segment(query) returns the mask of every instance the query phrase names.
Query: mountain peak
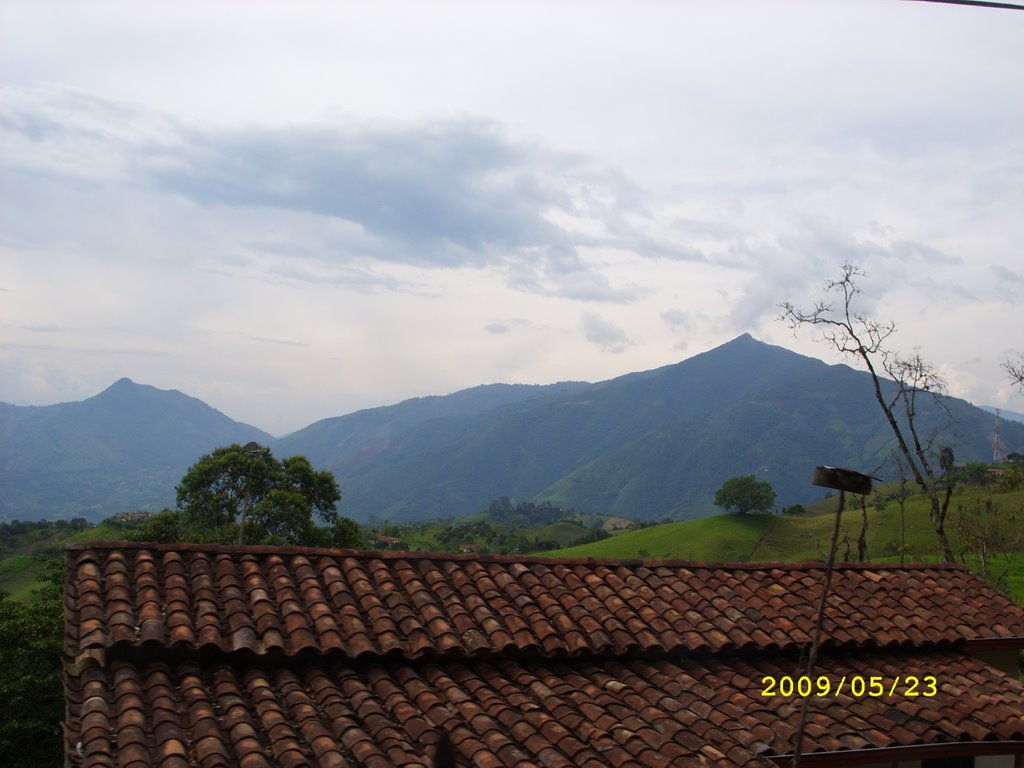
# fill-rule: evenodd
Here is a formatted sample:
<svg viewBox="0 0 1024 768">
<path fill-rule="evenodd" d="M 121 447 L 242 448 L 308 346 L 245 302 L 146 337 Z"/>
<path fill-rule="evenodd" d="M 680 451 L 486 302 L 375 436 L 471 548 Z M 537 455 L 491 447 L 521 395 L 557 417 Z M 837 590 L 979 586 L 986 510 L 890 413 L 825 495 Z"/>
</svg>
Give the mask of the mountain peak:
<svg viewBox="0 0 1024 768">
<path fill-rule="evenodd" d="M 793 361 L 800 359 L 807 363 L 812 363 L 819 366 L 827 367 L 828 364 L 816 358 L 806 356 L 781 346 L 760 340 L 746 332 L 719 346 L 698 355 L 694 359 L 704 356 L 714 356 L 723 353 L 730 354 L 757 355 L 778 361 L 786 360 Z"/>
<path fill-rule="evenodd" d="M 2 414 L 0 450 L 0 519 L 83 515 L 95 520 L 125 509 L 157 509 L 174 504 L 174 485 L 197 458 L 219 446 L 257 441 L 264 445 L 274 439 L 256 428 L 235 421 L 201 401 L 173 390 L 164 390 L 123 377 L 98 394 L 81 401 L 29 408 Z"/>
<path fill-rule="evenodd" d="M 146 385 L 139 384 L 127 377 L 122 377 L 117 380 L 111 385 L 94 396 L 94 398 L 106 399 L 112 397 L 123 397 L 137 394 L 145 390 L 155 390 L 156 388 Z"/>
<path fill-rule="evenodd" d="M 749 332 L 746 332 L 708 351 L 713 352 L 717 350 L 726 350 L 747 349 L 758 346 L 770 346 L 752 336 Z"/>
</svg>

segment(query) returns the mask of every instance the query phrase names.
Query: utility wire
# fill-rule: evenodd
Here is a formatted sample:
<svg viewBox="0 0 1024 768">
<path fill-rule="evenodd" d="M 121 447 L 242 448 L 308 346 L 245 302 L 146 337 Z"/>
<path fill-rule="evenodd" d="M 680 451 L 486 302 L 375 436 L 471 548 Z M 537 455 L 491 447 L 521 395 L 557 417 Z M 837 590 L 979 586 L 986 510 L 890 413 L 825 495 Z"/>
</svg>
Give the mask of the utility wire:
<svg viewBox="0 0 1024 768">
<path fill-rule="evenodd" d="M 989 0 L 908 0 L 912 2 L 924 2 L 948 4 L 968 6 L 976 6 L 980 7 L 1024 11 L 1024 5 L 1010 3 L 996 2 Z"/>
</svg>

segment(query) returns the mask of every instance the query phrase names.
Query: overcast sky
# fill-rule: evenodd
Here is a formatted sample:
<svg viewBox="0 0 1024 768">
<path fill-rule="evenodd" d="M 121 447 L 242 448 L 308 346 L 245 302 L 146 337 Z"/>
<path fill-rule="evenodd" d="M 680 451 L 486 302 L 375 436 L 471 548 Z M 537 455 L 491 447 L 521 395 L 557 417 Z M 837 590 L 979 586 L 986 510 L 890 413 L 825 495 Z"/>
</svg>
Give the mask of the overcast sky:
<svg viewBox="0 0 1024 768">
<path fill-rule="evenodd" d="M 1024 13 L 892 0 L 777 2 L 73 3 L 1 1 L 0 31 L 0 401 L 39 405 L 91 397 L 120 377 L 193 394 L 235 418 L 280 435 L 328 416 L 485 383 L 596 380 L 680 361 L 744 333 L 837 363 L 830 350 L 776 321 L 780 301 L 810 305 L 846 260 L 865 270 L 863 310 L 899 325 L 895 346 L 919 350 L 945 374 L 952 393 L 978 403 L 1024 410 L 999 364 L 1024 346 L 1021 297 L 1024 279 Z"/>
</svg>

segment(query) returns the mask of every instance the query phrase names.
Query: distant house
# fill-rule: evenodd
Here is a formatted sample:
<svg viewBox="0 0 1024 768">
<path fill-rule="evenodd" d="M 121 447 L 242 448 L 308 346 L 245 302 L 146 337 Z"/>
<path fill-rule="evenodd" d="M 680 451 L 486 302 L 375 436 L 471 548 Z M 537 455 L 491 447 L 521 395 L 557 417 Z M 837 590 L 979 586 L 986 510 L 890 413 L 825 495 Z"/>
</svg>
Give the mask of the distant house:
<svg viewBox="0 0 1024 768">
<path fill-rule="evenodd" d="M 374 536 L 373 540 L 375 544 L 391 547 L 401 543 L 401 539 L 397 537 L 381 535 L 378 534 Z"/>
<path fill-rule="evenodd" d="M 66 548 L 66 762 L 67 766 L 264 767 L 503 766 L 565 768 L 704 766 L 786 767 L 792 757 L 803 688 L 810 701 L 801 765 L 1020 768 L 1024 754 L 1024 684 L 1018 678 L 1020 649 L 1024 648 L 1024 610 L 962 568 L 942 565 L 842 565 L 835 572 L 815 681 L 801 682 L 803 652 L 811 638 L 822 564 L 720 564 L 556 559 L 121 542 L 80 544 Z"/>
<path fill-rule="evenodd" d="M 458 551 L 463 554 L 476 552 L 475 545 L 469 543 L 465 543 L 459 545 Z"/>
</svg>

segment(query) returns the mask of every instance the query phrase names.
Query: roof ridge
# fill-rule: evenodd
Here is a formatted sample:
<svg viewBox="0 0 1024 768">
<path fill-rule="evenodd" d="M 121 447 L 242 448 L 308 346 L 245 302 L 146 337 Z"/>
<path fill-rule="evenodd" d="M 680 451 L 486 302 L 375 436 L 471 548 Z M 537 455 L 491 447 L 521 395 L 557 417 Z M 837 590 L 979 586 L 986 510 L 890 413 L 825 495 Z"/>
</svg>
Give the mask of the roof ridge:
<svg viewBox="0 0 1024 768">
<path fill-rule="evenodd" d="M 122 639 L 101 649 L 91 648 L 79 652 L 73 661 L 66 662 L 72 675 L 81 674 L 73 665 L 94 666 L 120 661 L 139 664 L 161 661 L 168 664 L 215 662 L 240 666 L 257 663 L 296 667 L 328 663 L 343 663 L 351 667 L 361 667 L 397 662 L 412 668 L 439 664 L 510 661 L 518 663 L 558 663 L 567 665 L 638 660 L 651 662 L 688 660 L 698 662 L 711 660 L 750 659 L 761 657 L 768 653 L 784 658 L 803 657 L 806 648 L 795 646 L 786 647 L 732 646 L 724 649 L 648 648 L 633 647 L 622 651 L 609 647 L 572 651 L 561 649 L 546 651 L 539 646 L 513 647 L 501 650 L 453 648 L 441 651 L 431 648 L 415 655 L 409 655 L 396 650 L 363 652 L 353 655 L 340 648 L 323 649 L 305 648 L 293 653 L 277 648 L 261 653 L 248 648 L 225 649 L 212 646 L 197 647 L 180 644 L 170 645 L 152 642 L 139 645 Z M 911 649 L 916 654 L 944 654 L 1008 648 L 1019 649 L 1023 637 L 980 640 L 944 639 L 913 644 L 906 642 L 848 641 L 830 641 L 821 648 L 822 658 L 863 653 L 878 656 L 901 656 Z"/>
<path fill-rule="evenodd" d="M 804 570 L 821 570 L 825 565 L 824 561 L 774 561 L 752 562 L 726 561 L 699 561 L 676 559 L 638 558 L 566 557 L 437 552 L 433 551 L 392 551 L 269 545 L 229 545 L 198 543 L 164 543 L 112 540 L 65 544 L 65 551 L 79 552 L 94 549 L 120 549 L 162 551 L 208 552 L 212 554 L 263 554 L 354 557 L 361 559 L 406 560 L 440 560 L 506 563 L 572 564 L 579 565 L 670 567 L 701 569 L 763 570 L 767 569 Z M 841 562 L 834 565 L 837 570 L 951 570 L 971 572 L 966 566 L 955 563 L 931 563 Z"/>
</svg>

